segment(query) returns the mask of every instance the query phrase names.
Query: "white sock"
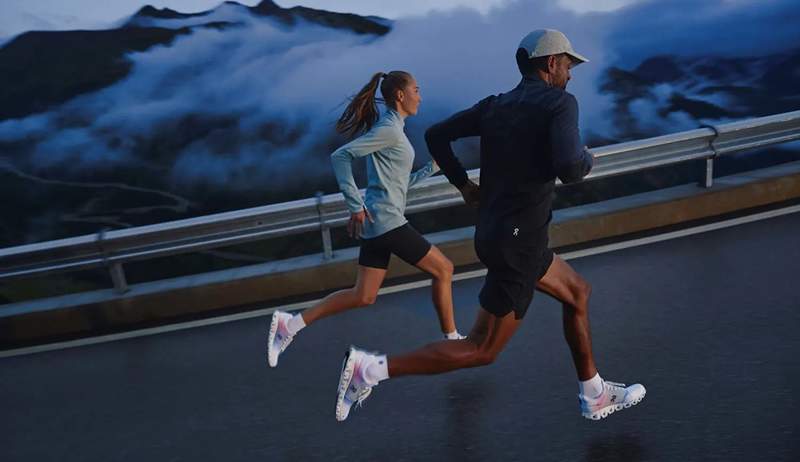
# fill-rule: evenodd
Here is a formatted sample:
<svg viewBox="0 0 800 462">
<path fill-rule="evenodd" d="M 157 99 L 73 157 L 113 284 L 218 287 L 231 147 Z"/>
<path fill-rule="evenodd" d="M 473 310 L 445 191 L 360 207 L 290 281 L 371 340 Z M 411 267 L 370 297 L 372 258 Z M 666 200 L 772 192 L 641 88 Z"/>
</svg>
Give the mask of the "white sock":
<svg viewBox="0 0 800 462">
<path fill-rule="evenodd" d="M 588 380 L 584 381 L 579 381 L 579 390 L 582 395 L 592 398 L 596 398 L 602 393 L 603 389 L 603 381 L 598 372 L 594 377 Z"/>
<path fill-rule="evenodd" d="M 449 340 L 458 340 L 464 338 L 457 330 L 445 334 L 445 338 Z"/>
<path fill-rule="evenodd" d="M 364 380 L 368 385 L 373 386 L 377 385 L 381 381 L 389 378 L 388 367 L 388 361 L 386 355 L 382 355 L 378 356 L 373 356 L 366 368 L 363 369 L 362 375 Z"/>
<path fill-rule="evenodd" d="M 294 335 L 306 326 L 305 322 L 301 314 L 297 314 L 292 317 L 287 323 L 287 329 L 290 335 Z"/>
</svg>

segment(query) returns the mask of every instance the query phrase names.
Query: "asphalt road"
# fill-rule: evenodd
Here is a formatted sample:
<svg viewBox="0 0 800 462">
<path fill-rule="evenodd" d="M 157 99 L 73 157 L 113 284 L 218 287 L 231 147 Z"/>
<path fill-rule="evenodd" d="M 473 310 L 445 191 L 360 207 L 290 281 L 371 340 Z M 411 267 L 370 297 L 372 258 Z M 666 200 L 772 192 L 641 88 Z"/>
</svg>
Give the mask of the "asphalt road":
<svg viewBox="0 0 800 462">
<path fill-rule="evenodd" d="M 274 370 L 267 367 L 265 357 L 266 317 L 78 348 L 0 359 L 0 461 L 231 461 L 382 460 L 708 461 L 800 461 L 798 386 L 800 382 L 800 213 L 689 237 L 578 259 L 569 262 L 592 283 L 591 318 L 596 359 L 602 376 L 613 381 L 644 383 L 649 392 L 643 403 L 595 423 L 579 416 L 576 378 L 561 330 L 560 305 L 538 292 L 522 327 L 493 366 L 441 375 L 390 380 L 376 387 L 371 398 L 344 423 L 334 421 L 334 400 L 342 354 L 350 344 L 391 353 L 405 351 L 440 335 L 427 288 L 381 296 L 375 306 L 322 321 L 300 334 Z M 468 331 L 477 310 L 476 296 L 483 278 L 455 282 L 454 294 L 460 331 Z"/>
</svg>

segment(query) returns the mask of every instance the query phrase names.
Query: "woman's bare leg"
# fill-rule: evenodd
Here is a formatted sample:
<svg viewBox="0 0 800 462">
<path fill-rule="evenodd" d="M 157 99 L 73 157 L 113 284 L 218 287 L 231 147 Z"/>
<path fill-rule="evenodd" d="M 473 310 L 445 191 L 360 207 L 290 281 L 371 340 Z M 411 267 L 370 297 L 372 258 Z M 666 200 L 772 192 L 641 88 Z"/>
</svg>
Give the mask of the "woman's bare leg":
<svg viewBox="0 0 800 462">
<path fill-rule="evenodd" d="M 453 264 L 437 247 L 431 245 L 431 248 L 425 256 L 415 265 L 420 269 L 429 273 L 433 277 L 432 284 L 432 300 L 438 316 L 442 332 L 446 334 L 456 331 L 453 311 L 452 288 Z"/>
<path fill-rule="evenodd" d="M 363 266 L 358 266 L 357 282 L 353 288 L 341 290 L 328 295 L 316 305 L 302 312 L 301 314 L 306 325 L 310 325 L 320 319 L 330 316 L 355 308 L 367 306 L 374 303 L 379 289 L 385 276 L 387 270 Z"/>
</svg>

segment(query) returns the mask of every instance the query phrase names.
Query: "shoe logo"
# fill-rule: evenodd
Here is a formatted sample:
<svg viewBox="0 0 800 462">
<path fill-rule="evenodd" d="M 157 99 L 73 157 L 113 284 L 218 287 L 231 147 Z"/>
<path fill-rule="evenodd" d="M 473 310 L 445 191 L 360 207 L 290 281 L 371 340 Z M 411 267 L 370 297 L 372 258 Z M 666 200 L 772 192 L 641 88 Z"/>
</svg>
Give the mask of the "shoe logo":
<svg viewBox="0 0 800 462">
<path fill-rule="evenodd" d="M 617 397 L 616 395 L 612 395 L 611 400 L 609 401 L 614 402 L 615 402 L 615 401 Z"/>
<path fill-rule="evenodd" d="M 514 236 L 518 236 L 519 230 L 519 228 L 514 228 L 513 234 Z"/>
</svg>

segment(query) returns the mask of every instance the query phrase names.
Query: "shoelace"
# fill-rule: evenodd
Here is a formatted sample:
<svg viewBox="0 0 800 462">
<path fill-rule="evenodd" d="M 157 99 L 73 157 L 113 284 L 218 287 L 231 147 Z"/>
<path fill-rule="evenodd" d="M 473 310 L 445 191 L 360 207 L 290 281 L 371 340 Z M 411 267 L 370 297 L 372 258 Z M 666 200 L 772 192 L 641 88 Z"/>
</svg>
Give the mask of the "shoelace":
<svg viewBox="0 0 800 462">
<path fill-rule="evenodd" d="M 288 334 L 288 330 L 285 325 L 285 323 L 279 323 L 277 329 L 276 335 L 276 339 L 280 342 L 280 346 L 279 350 L 282 354 L 288 346 L 288 345 L 293 339 L 293 335 Z"/>
<path fill-rule="evenodd" d="M 365 386 L 358 392 L 358 396 L 353 400 L 350 401 L 358 407 L 358 408 L 363 407 L 363 402 L 368 398 L 372 391 L 372 387 Z M 356 386 L 351 384 L 348 388 L 349 388 L 348 392 L 353 389 L 358 390 Z"/>
<path fill-rule="evenodd" d="M 619 393 L 625 393 L 627 392 L 626 388 L 626 384 L 622 383 L 607 381 L 603 380 L 605 391 L 613 391 Z M 586 400 L 591 400 L 591 398 L 586 398 L 582 395 L 578 393 L 579 402 L 583 403 L 585 399 Z M 603 396 L 602 393 L 597 397 L 592 400 L 599 400 Z"/>
<path fill-rule="evenodd" d="M 281 341 L 280 350 L 283 353 L 288 346 L 288 345 L 293 339 L 293 335 L 284 335 L 281 337 L 283 337 Z"/>
<path fill-rule="evenodd" d="M 356 401 L 356 404 L 358 408 L 359 408 L 363 407 L 363 403 L 368 397 L 370 395 L 372 391 L 372 387 L 365 387 L 359 395 L 359 396 Z"/>
<path fill-rule="evenodd" d="M 619 396 L 621 400 L 624 400 L 627 394 L 626 385 L 622 383 L 612 382 L 608 381 L 604 381 L 604 386 L 608 393 L 610 393 L 612 397 L 610 401 L 615 402 L 615 397 Z"/>
<path fill-rule="evenodd" d="M 360 408 L 363 407 L 363 402 L 368 398 L 372 391 L 372 387 L 364 384 L 363 380 L 361 380 L 362 384 L 357 388 L 361 388 L 359 389 L 357 398 L 355 400 L 356 407 Z M 351 384 L 351 388 L 356 386 Z M 353 379 L 355 380 L 355 376 Z"/>
</svg>

